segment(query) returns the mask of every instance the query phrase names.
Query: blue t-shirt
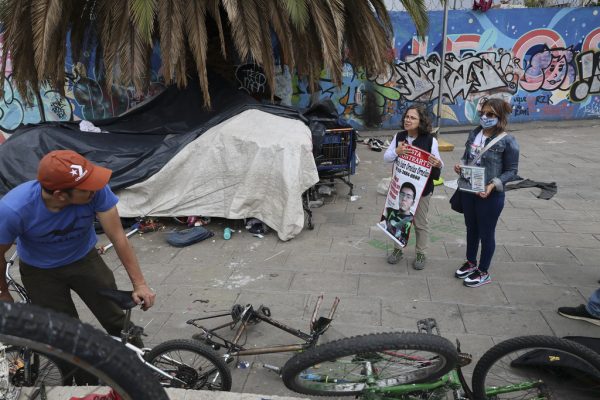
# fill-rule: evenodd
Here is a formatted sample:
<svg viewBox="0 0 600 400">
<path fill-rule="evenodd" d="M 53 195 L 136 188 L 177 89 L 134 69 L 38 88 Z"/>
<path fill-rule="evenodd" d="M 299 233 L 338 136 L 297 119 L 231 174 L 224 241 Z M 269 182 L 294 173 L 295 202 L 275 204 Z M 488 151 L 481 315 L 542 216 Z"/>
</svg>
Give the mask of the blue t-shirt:
<svg viewBox="0 0 600 400">
<path fill-rule="evenodd" d="M 0 244 L 9 244 L 17 240 L 17 251 L 21 259 L 26 263 L 39 268 L 52 268 L 66 265 L 81 259 L 95 246 L 97 239 L 93 225 L 96 212 L 108 211 L 118 203 L 118 197 L 106 186 L 95 194 L 91 202 L 83 205 L 70 205 L 57 212 L 53 212 L 48 209 L 42 199 L 41 186 L 38 181 L 28 181 L 16 187 L 4 196 L 0 201 Z"/>
</svg>

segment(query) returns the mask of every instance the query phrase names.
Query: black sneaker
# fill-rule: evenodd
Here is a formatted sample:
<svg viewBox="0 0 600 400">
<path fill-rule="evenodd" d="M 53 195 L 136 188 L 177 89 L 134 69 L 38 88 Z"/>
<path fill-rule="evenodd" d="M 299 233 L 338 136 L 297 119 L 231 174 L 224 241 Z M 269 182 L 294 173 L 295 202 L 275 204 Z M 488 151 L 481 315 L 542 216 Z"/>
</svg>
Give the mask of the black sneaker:
<svg viewBox="0 0 600 400">
<path fill-rule="evenodd" d="M 477 268 L 475 264 L 471 263 L 470 261 L 466 261 L 455 273 L 455 277 L 460 279 L 464 279 L 474 272 Z"/>
<path fill-rule="evenodd" d="M 481 270 L 477 269 L 465 278 L 463 284 L 468 287 L 478 287 L 492 282 L 489 273 L 480 271 Z"/>
<path fill-rule="evenodd" d="M 582 304 L 576 307 L 562 307 L 558 308 L 558 313 L 563 316 L 571 319 L 582 320 L 600 326 L 600 318 L 594 316 L 589 313 L 584 305 Z"/>
</svg>

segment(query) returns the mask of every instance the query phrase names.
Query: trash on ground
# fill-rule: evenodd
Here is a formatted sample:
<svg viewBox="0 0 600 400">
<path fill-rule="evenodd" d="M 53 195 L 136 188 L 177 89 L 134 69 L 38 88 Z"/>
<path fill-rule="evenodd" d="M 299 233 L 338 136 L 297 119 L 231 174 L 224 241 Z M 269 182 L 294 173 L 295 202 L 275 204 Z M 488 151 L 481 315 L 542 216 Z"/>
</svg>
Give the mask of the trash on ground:
<svg viewBox="0 0 600 400">
<path fill-rule="evenodd" d="M 357 195 L 353 195 L 350 197 L 350 201 L 353 202 L 358 200 L 362 197 Z"/>
</svg>

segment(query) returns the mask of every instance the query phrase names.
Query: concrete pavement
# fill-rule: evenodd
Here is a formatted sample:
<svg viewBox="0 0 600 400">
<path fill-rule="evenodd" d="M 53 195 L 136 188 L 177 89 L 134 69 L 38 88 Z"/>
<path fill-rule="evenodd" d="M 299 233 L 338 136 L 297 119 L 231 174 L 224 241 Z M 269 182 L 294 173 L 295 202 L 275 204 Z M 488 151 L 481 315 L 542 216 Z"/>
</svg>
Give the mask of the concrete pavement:
<svg viewBox="0 0 600 400">
<path fill-rule="evenodd" d="M 148 333 L 147 344 L 157 344 L 168 339 L 189 338 L 198 331 L 184 321 L 228 309 L 234 304 L 268 305 L 274 317 L 292 326 L 306 330 L 317 295 L 326 293 L 321 312 L 325 315 L 335 295 L 342 299 L 332 328 L 323 336 L 322 341 L 364 333 L 402 330 L 415 331 L 417 319 L 435 317 L 444 337 L 461 340 L 463 350 L 474 355 L 474 363 L 494 343 L 510 337 L 527 334 L 600 336 L 600 328 L 583 322 L 566 319 L 555 313 L 558 306 L 582 304 L 595 288 L 600 277 L 600 182 L 597 175 L 600 164 L 600 120 L 533 123 L 509 126 L 521 146 L 519 174 L 524 178 L 558 184 L 558 193 L 550 200 L 536 199 L 539 189 L 521 189 L 507 192 L 506 204 L 497 228 L 497 249 L 490 272 L 494 283 L 474 289 L 464 287 L 452 274 L 464 260 L 465 230 L 462 216 L 450 210 L 448 200 L 453 190 L 442 186 L 435 189 L 430 208 L 431 241 L 426 269 L 416 272 L 411 266 L 414 256 L 414 236 L 405 253 L 405 258 L 397 265 L 386 264 L 386 249 L 393 245 L 375 226 L 386 198 L 376 193 L 377 182 L 390 174 L 390 166 L 382 163 L 383 153 L 378 153 L 359 143 L 357 151 L 360 161 L 352 180 L 358 200 L 350 201 L 347 187 L 338 182 L 334 196 L 324 198 L 326 204 L 313 210 L 314 230 L 305 230 L 290 242 L 280 242 L 272 232 L 260 240 L 242 229 L 228 241 L 222 240 L 222 229 L 232 223 L 215 219 L 208 228 L 216 233 L 214 238 L 183 249 L 172 248 L 164 241 L 168 230 L 131 237 L 131 243 L 136 249 L 148 281 L 158 294 L 156 306 L 148 312 L 135 311 L 135 319 Z M 262 362 L 283 366 L 290 354 L 243 357 L 252 364 L 249 369 L 233 369 L 233 391 L 267 395 L 294 396 L 274 373 L 262 368 Z M 442 130 L 442 138 L 455 145 L 454 151 L 441 154 L 446 165 L 441 175 L 448 180 L 457 178 L 452 169 L 462 153 L 467 134 L 464 129 Z M 245 340 L 248 346 L 294 343 L 294 338 L 265 324 L 255 325 Z M 128 287 L 128 279 L 113 250 L 105 256 L 124 288 Z M 361 132 L 362 136 L 392 137 L 393 132 Z M 82 309 L 82 319 L 93 321 L 88 312 Z M 213 326 L 220 321 L 208 320 L 205 325 Z"/>
</svg>

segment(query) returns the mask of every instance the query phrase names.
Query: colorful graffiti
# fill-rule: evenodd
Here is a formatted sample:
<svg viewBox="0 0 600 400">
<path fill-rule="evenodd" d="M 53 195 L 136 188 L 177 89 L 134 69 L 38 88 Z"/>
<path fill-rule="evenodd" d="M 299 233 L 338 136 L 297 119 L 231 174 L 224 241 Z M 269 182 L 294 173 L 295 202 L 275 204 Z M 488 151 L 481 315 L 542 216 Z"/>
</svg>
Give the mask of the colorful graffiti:
<svg viewBox="0 0 600 400">
<path fill-rule="evenodd" d="M 59 91 L 45 84 L 40 89 L 39 93 L 27 102 L 22 97 L 14 88 L 10 74 L 12 70 L 9 57 L 7 65 L 8 75 L 4 84 L 4 95 L 0 102 L 0 131 L 11 132 L 23 124 L 32 124 L 48 121 L 98 120 L 113 117 L 124 113 L 143 101 L 160 93 L 166 87 L 158 73 L 158 63 L 154 61 L 153 78 L 146 92 L 142 94 L 136 92 L 134 88 L 117 85 L 113 85 L 110 91 L 106 90 L 101 79 L 97 77 L 93 66 L 93 54 L 87 54 L 87 64 L 79 62 L 73 65 L 68 58 L 65 68 L 66 72 L 65 95 L 61 95 Z M 0 35 L 0 56 L 2 53 L 3 36 Z M 86 64 L 92 66 L 88 71 Z M 154 58 L 159 59 L 156 53 Z"/>
<path fill-rule="evenodd" d="M 407 13 L 391 12 L 395 32 L 394 43 L 395 61 L 385 76 L 372 76 L 348 63 L 343 66 L 343 86 L 337 87 L 325 72 L 321 74 L 317 93 L 310 93 L 307 83 L 286 69 L 278 67 L 274 91 L 283 104 L 306 107 L 318 100 L 331 99 L 341 117 L 357 128 L 366 127 L 366 98 L 373 99 L 381 129 L 399 128 L 404 110 L 413 102 L 423 103 L 433 112 L 437 112 L 437 102 L 441 95 L 442 103 L 440 117 L 444 125 L 473 124 L 477 119 L 477 110 L 481 100 L 491 96 L 502 97 L 513 105 L 512 121 L 598 118 L 600 114 L 600 47 L 599 7 L 569 8 L 493 9 L 484 13 L 471 11 L 450 11 L 445 45 L 446 51 L 443 72 L 441 63 L 443 12 L 429 12 L 431 29 L 421 41 L 416 36 L 414 27 Z M 94 71 L 94 54 L 87 54 L 83 63 L 66 62 L 67 79 L 64 97 L 50 87 L 43 87 L 31 104 L 26 104 L 14 89 L 9 75 L 4 86 L 4 96 L 0 101 L 0 130 L 11 131 L 22 124 L 49 121 L 96 120 L 119 115 L 161 92 L 165 88 L 160 73 L 160 57 L 156 46 L 152 63 L 153 82 L 144 94 L 137 93 L 133 88 L 115 85 L 108 92 L 102 83 L 102 71 Z M 253 94 L 264 95 L 267 90 L 267 81 L 262 71 L 251 63 L 237 67 L 236 76 L 240 87 Z"/>
<path fill-rule="evenodd" d="M 470 124 L 477 121 L 477 107 L 482 100 L 491 96 L 504 98 L 513 105 L 513 121 L 598 118 L 596 110 L 600 93 L 600 29 L 597 22 L 600 17 L 598 7 L 560 9 L 494 9 L 484 13 L 468 11 L 450 11 L 443 75 L 441 71 L 442 12 L 429 12 L 431 29 L 423 41 L 416 38 L 413 26 L 407 14 L 392 12 L 392 19 L 396 34 L 394 38 L 396 61 L 386 76 L 370 77 L 362 71 L 355 71 L 352 65 L 345 64 L 342 88 L 335 87 L 325 74 L 321 78 L 318 98 L 333 100 L 340 115 L 357 128 L 364 128 L 362 100 L 366 89 L 373 91 L 382 115 L 381 128 L 394 129 L 399 127 L 403 111 L 411 102 L 420 102 L 436 113 L 438 97 L 442 96 L 441 118 L 444 125 Z M 294 94 L 291 105 L 305 107 L 313 101 L 315 96 L 309 93 L 305 83 L 296 79 L 293 83 Z"/>
</svg>

